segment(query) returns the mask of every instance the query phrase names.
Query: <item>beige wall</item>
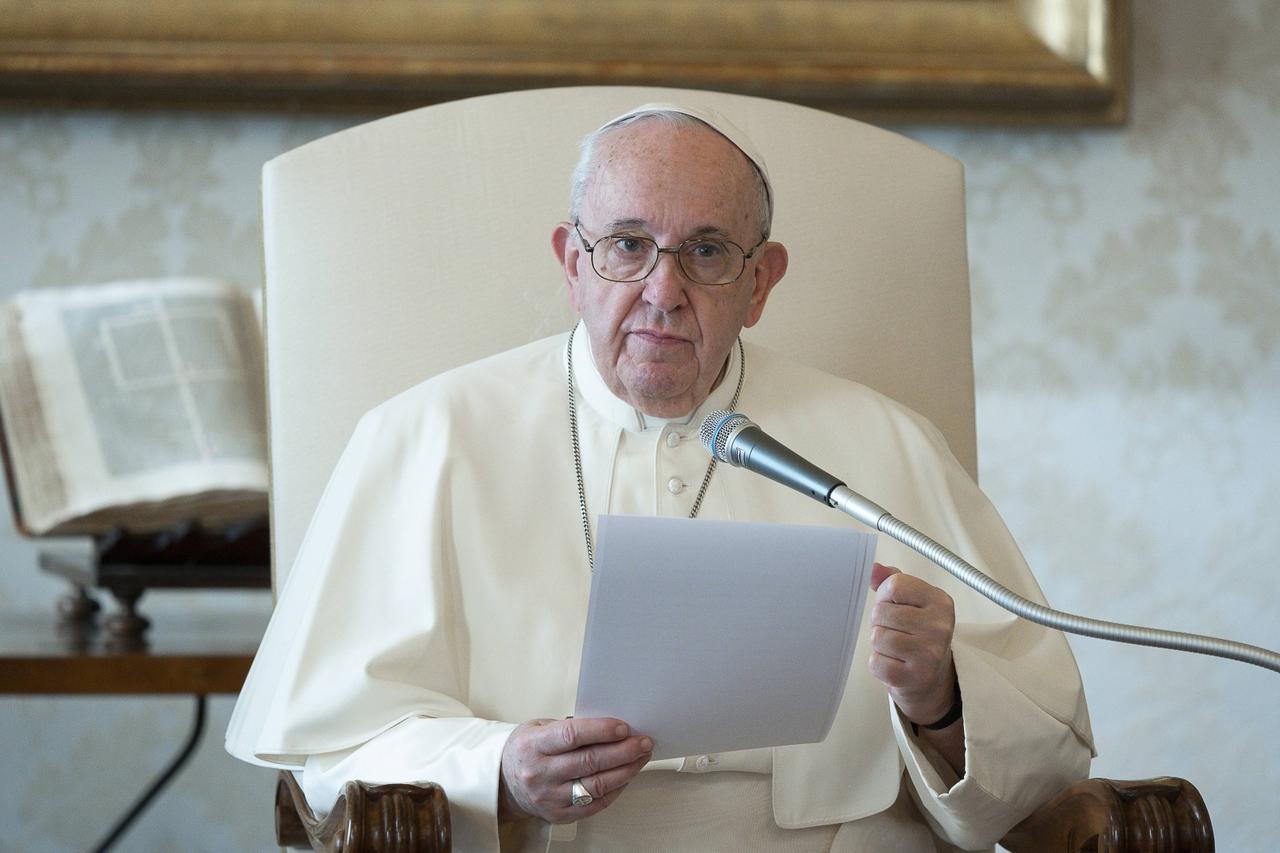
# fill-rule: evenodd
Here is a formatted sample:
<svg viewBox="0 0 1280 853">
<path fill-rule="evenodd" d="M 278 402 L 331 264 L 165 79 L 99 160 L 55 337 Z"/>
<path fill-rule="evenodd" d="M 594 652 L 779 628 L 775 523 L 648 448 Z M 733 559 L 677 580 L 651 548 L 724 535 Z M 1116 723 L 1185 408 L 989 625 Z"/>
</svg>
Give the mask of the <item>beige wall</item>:
<svg viewBox="0 0 1280 853">
<path fill-rule="evenodd" d="M 903 128 L 908 134 L 962 159 L 968 173 L 982 479 L 1056 605 L 1104 617 L 1223 635 L 1280 648 L 1280 526 L 1273 521 L 1280 501 L 1280 37 L 1280 2 L 1159 3 L 1137 2 L 1135 120 L 1122 130 L 1065 131 Z M 278 152 L 357 120 L 232 114 L 0 113 L 0 290 L 179 272 L 220 274 L 253 286 L 258 280 L 257 175 L 261 163 Z M 1209 802 L 1222 851 L 1271 851 L 1280 832 L 1274 792 L 1280 787 L 1280 677 L 1244 665 L 1075 639 L 1101 751 L 1094 774 L 1121 778 L 1169 773 L 1195 780 Z M 67 851 L 86 848 L 181 742 L 191 713 L 187 699 L 0 699 L 0 825 L 14 850 Z M 121 846 L 130 850 L 269 850 L 270 774 L 238 765 L 219 750 L 231 700 L 214 700 L 206 743 L 195 764 Z M 36 573 L 31 544 L 0 535 L 0 615 L 49 609 L 60 587 Z M 157 595 L 151 607 L 173 619 L 192 608 L 264 611 L 264 598 L 246 594 Z"/>
</svg>

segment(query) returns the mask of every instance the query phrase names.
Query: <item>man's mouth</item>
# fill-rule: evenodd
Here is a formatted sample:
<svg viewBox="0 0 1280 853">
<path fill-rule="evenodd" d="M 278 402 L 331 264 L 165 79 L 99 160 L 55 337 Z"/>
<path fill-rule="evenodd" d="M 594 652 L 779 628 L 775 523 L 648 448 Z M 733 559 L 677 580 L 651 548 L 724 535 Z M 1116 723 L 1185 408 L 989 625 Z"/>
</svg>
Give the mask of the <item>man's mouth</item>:
<svg viewBox="0 0 1280 853">
<path fill-rule="evenodd" d="M 639 329 L 630 331 L 630 334 L 649 344 L 661 346 L 673 346 L 690 343 L 687 338 L 674 335 L 655 330 L 647 329 Z"/>
</svg>

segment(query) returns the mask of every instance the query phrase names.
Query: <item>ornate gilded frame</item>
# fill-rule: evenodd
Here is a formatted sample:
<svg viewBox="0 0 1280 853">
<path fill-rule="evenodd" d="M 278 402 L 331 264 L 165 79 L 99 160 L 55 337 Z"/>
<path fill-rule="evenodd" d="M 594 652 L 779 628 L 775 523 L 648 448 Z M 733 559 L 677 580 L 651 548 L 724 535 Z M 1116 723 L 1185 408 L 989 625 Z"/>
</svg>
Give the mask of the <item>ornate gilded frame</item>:
<svg viewBox="0 0 1280 853">
<path fill-rule="evenodd" d="M 546 86 L 592 84 L 648 84 L 717 89 L 794 100 L 880 122 L 1122 123 L 1128 110 L 1130 0 L 502 0 L 498 2 L 373 0 L 0 0 L 0 104 L 293 107 L 383 111 L 487 92 Z"/>
</svg>

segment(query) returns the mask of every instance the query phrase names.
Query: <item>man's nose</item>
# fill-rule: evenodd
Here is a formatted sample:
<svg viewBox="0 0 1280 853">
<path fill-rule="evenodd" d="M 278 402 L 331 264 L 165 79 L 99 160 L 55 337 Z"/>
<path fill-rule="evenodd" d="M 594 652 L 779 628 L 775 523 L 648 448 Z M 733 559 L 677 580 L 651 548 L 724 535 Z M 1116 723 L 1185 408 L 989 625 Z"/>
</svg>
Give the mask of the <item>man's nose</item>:
<svg viewBox="0 0 1280 853">
<path fill-rule="evenodd" d="M 660 253 L 656 266 L 644 281 L 644 300 L 665 313 L 675 310 L 687 302 L 687 293 L 686 288 L 690 283 L 678 263 L 677 256 L 673 253 Z"/>
</svg>

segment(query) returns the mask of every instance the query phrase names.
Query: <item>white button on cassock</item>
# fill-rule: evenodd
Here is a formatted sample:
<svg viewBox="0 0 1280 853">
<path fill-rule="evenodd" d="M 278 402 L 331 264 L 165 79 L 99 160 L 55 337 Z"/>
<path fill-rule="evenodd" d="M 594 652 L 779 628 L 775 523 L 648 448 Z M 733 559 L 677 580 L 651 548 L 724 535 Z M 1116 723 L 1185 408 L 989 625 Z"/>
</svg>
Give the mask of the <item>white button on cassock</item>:
<svg viewBox="0 0 1280 853">
<path fill-rule="evenodd" d="M 673 477 L 668 480 L 667 485 L 668 491 L 673 494 L 679 494 L 684 490 L 685 484 L 680 478 Z"/>
<path fill-rule="evenodd" d="M 667 446 L 673 448 L 677 447 L 681 441 L 681 437 L 677 432 L 672 432 L 667 434 L 666 440 Z"/>
<path fill-rule="evenodd" d="M 695 768 L 700 771 L 704 771 L 707 770 L 710 764 L 709 756 L 703 755 L 697 757 L 694 763 Z"/>
</svg>

